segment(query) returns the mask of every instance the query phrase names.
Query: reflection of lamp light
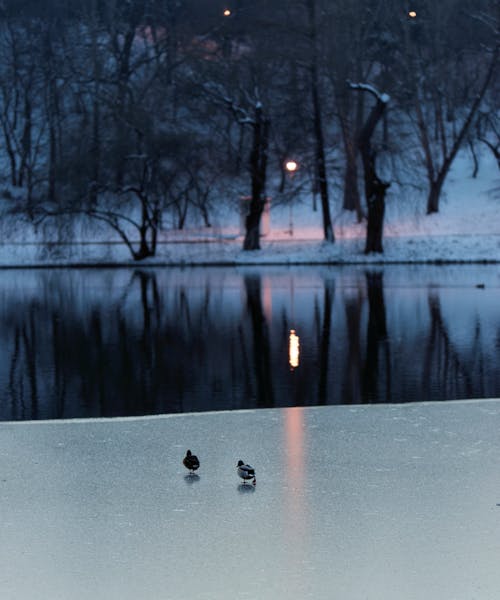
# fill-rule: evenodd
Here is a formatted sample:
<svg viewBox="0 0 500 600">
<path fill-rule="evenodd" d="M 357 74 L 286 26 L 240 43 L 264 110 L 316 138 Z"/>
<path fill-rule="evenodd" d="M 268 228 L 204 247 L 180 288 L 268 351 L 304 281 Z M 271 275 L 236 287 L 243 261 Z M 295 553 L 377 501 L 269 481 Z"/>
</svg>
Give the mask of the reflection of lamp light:
<svg viewBox="0 0 500 600">
<path fill-rule="evenodd" d="M 292 370 L 299 366 L 299 359 L 300 349 L 299 338 L 296 334 L 295 330 L 291 328 L 289 338 L 289 363 Z"/>
</svg>

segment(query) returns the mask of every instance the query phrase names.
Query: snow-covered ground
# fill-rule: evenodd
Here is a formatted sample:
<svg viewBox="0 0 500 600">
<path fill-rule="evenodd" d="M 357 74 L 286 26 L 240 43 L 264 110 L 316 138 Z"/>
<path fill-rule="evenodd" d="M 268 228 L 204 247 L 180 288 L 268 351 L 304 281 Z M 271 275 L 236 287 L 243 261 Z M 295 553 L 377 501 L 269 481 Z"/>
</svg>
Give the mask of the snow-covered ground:
<svg viewBox="0 0 500 600">
<path fill-rule="evenodd" d="M 439 214 L 425 215 L 425 188 L 403 188 L 393 184 L 388 193 L 385 224 L 384 255 L 364 256 L 365 223 L 357 224 L 353 213 L 338 210 L 339 191 L 332 191 L 332 215 L 336 239 L 335 245 L 322 242 L 322 219 L 320 209 L 313 211 L 311 194 L 305 194 L 295 200 L 292 205 L 273 204 L 263 226 L 262 251 L 242 252 L 242 220 L 236 202 L 229 211 L 227 199 L 220 203 L 224 210 L 212 215 L 213 226 L 209 228 L 191 227 L 182 231 L 169 229 L 162 232 L 156 257 L 141 264 L 219 264 L 320 263 L 427 262 L 500 261 L 500 174 L 491 153 L 483 152 L 478 176 L 473 179 L 471 161 L 465 152 L 457 158 L 445 185 Z M 3 229 L 0 247 L 0 266 L 66 264 L 133 264 L 130 255 L 123 243 L 91 243 L 42 245 L 26 232 L 13 235 L 6 224 Z M 102 239 L 112 239 L 111 230 L 101 230 Z M 75 236 L 81 242 L 89 241 L 89 230 L 86 234 Z"/>
<path fill-rule="evenodd" d="M 0 546 L 0 593 L 3 600 L 219 600 L 257 599 L 262 600 L 363 600 L 497 600 L 500 587 L 500 511 L 499 460 L 500 400 L 455 403 L 282 409 L 188 415 L 144 419 L 0 424 L 0 505 L 2 517 L 2 542 Z M 235 466 L 239 458 L 251 463 L 257 470 L 257 486 L 239 484 Z M 199 477 L 190 479 L 180 461 L 189 447 L 201 458 Z"/>
</svg>

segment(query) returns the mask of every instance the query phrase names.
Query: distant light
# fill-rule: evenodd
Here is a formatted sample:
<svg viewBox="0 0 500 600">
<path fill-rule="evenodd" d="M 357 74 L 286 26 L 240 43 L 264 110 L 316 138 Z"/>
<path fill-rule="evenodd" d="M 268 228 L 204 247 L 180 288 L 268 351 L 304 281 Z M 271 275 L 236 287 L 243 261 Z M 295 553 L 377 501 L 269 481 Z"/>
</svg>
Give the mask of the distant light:
<svg viewBox="0 0 500 600">
<path fill-rule="evenodd" d="M 232 14 L 230 9 L 226 9 L 223 11 L 223 15 L 227 17 L 231 15 Z"/>
<path fill-rule="evenodd" d="M 299 338 L 296 334 L 295 330 L 291 328 L 289 338 L 289 362 L 291 369 L 297 368 L 299 365 L 299 357 L 300 349 Z"/>
<path fill-rule="evenodd" d="M 409 11 L 408 14 L 409 17 L 412 18 L 416 18 L 417 14 L 416 11 Z"/>
<path fill-rule="evenodd" d="M 298 169 L 298 165 L 295 161 L 291 160 L 286 162 L 285 167 L 289 172 L 294 172 Z"/>
</svg>

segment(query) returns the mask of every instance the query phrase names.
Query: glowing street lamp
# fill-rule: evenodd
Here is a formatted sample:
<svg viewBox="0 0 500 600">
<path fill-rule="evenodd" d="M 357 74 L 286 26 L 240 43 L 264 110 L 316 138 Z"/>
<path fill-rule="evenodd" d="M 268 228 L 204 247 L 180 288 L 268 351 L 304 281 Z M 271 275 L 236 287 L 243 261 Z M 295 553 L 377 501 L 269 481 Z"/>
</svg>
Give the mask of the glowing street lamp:
<svg viewBox="0 0 500 600">
<path fill-rule="evenodd" d="M 232 13 L 230 9 L 226 8 L 223 12 L 223 14 L 226 18 L 227 17 L 231 16 Z"/>
<path fill-rule="evenodd" d="M 411 18 L 416 18 L 417 14 L 415 10 L 414 12 L 413 10 L 408 12 L 408 16 Z"/>
</svg>

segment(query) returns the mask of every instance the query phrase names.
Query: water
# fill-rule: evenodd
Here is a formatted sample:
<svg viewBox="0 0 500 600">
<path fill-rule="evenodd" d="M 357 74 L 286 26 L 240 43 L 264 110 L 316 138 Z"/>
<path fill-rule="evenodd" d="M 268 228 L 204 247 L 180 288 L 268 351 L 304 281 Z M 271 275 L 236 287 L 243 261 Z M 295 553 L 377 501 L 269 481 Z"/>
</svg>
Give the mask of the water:
<svg viewBox="0 0 500 600">
<path fill-rule="evenodd" d="M 500 267 L 493 265 L 462 265 L 458 266 L 325 267 L 102 269 L 1 270 L 0 275 L 0 420 L 16 420 L 135 415 L 250 408 L 331 404 L 392 403 L 490 397 L 500 397 Z"/>
</svg>

